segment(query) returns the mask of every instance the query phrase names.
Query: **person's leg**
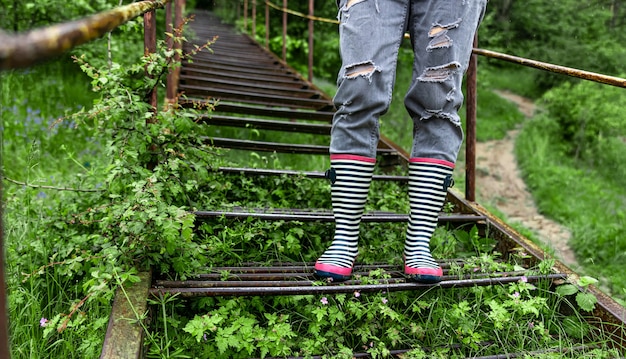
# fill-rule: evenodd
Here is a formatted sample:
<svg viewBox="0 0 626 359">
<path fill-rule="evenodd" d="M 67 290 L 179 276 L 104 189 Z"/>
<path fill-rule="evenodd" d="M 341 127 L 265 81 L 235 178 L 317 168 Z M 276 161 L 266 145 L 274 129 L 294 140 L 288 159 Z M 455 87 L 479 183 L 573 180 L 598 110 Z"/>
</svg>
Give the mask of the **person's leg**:
<svg viewBox="0 0 626 359">
<path fill-rule="evenodd" d="M 447 189 L 452 184 L 452 172 L 464 137 L 458 112 L 463 102 L 462 80 L 469 62 L 475 33 L 485 10 L 486 0 L 412 0 L 409 26 L 415 57 L 413 82 L 405 98 L 405 105 L 414 122 L 414 135 L 409 174 L 409 195 L 411 211 L 405 244 L 405 273 L 420 282 L 437 282 L 441 280 L 442 270 L 432 257 L 430 250 L 430 240 L 436 227 L 438 215 L 444 203 Z"/>
<path fill-rule="evenodd" d="M 395 75 L 398 50 L 406 27 L 409 0 L 339 0 L 341 66 L 338 77 L 338 90 L 333 100 L 337 109 L 333 119 L 330 147 L 331 163 L 332 199 L 336 225 L 335 235 L 330 246 L 316 262 L 315 271 L 317 276 L 341 281 L 349 278 L 358 252 L 358 241 L 359 227 L 374 169 L 379 138 L 379 117 L 386 112 L 390 104 Z"/>
</svg>

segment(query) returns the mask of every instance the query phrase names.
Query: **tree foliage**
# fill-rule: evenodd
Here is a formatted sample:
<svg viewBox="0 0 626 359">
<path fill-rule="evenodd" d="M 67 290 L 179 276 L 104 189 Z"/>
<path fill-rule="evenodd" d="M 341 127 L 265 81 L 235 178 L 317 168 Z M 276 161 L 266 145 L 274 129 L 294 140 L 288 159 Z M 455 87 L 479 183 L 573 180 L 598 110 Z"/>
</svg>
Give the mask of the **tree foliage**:
<svg viewBox="0 0 626 359">
<path fill-rule="evenodd" d="M 0 28 L 16 32 L 29 30 L 38 27 L 70 20 L 80 17 L 90 15 L 96 12 L 108 9 L 118 5 L 119 1 L 105 0 L 97 0 L 91 1 L 85 0 L 73 1 L 69 2 L 60 0 L 38 0 L 28 1 L 6 0 L 0 0 Z"/>
</svg>

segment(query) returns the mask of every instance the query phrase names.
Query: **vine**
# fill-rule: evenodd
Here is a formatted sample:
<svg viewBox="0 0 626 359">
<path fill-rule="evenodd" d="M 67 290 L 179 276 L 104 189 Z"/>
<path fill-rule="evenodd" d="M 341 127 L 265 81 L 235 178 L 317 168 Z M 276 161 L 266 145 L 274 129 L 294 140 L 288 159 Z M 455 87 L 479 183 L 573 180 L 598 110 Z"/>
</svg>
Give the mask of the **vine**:
<svg viewBox="0 0 626 359">
<path fill-rule="evenodd" d="M 161 42 L 157 53 L 144 55 L 138 62 L 129 66 L 112 63 L 110 67 L 96 69 L 82 56 L 73 58 L 91 79 L 92 88 L 101 95 L 91 109 L 81 111 L 71 116 L 74 122 L 93 133 L 94 143 L 103 145 L 104 160 L 90 167 L 82 180 L 98 189 L 93 191 L 67 194 L 64 201 L 45 220 L 44 228 L 48 237 L 53 232 L 59 243 L 50 265 L 41 267 L 36 273 L 43 273 L 51 266 L 56 266 L 67 275 L 75 278 L 82 287 L 84 297 L 71 305 L 69 314 L 59 314 L 45 323 L 45 336 L 52 336 L 54 327 L 58 333 L 80 322 L 76 315 L 80 307 L 91 301 L 110 301 L 117 286 L 138 280 L 137 272 L 151 269 L 161 273 L 172 272 L 183 278 L 205 263 L 203 246 L 194 241 L 194 206 L 203 196 L 198 188 L 212 176 L 211 168 L 216 165 L 218 152 L 202 141 L 203 126 L 196 122 L 202 112 L 212 110 L 209 105 L 186 108 L 173 106 L 157 111 L 146 102 L 149 93 L 156 88 L 164 87 L 163 78 L 178 65 L 171 60 L 178 54 L 183 60 L 200 51 L 207 50 L 216 39 L 211 39 L 201 46 L 195 46 L 191 53 L 168 48 Z M 171 37 L 178 42 L 186 41 L 179 28 Z"/>
</svg>

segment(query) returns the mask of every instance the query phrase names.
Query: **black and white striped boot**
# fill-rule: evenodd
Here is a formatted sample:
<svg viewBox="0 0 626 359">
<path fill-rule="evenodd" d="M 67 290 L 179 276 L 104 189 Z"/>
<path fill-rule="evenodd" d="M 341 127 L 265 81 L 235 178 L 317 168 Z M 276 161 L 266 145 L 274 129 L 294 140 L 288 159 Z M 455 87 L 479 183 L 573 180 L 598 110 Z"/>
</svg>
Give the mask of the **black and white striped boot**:
<svg viewBox="0 0 626 359">
<path fill-rule="evenodd" d="M 344 281 L 350 278 L 355 260 L 358 254 L 358 247 L 359 227 L 367 198 L 376 160 L 372 158 L 361 156 L 339 154 L 341 155 L 331 155 L 331 167 L 326 174 L 332 182 L 331 191 L 333 211 L 336 224 L 334 238 L 330 246 L 315 263 L 315 275 L 322 278 L 331 278 L 335 281 Z"/>
<path fill-rule="evenodd" d="M 430 240 L 436 228 L 438 221 L 438 216 L 444 204 L 448 188 L 453 184 L 452 177 L 454 163 L 443 160 L 427 158 L 411 158 L 409 165 L 409 187 L 410 217 L 406 236 L 404 253 L 405 261 L 405 273 L 414 281 L 424 283 L 436 283 L 441 281 L 443 274 L 443 270 L 433 258 L 430 249 Z"/>
</svg>

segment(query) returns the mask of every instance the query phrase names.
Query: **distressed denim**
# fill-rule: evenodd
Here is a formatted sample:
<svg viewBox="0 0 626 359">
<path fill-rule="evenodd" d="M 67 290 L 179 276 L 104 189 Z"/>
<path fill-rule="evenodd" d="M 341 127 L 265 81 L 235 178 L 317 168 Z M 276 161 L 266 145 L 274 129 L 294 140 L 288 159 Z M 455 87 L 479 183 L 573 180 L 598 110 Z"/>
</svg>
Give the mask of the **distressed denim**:
<svg viewBox="0 0 626 359">
<path fill-rule="evenodd" d="M 463 133 L 458 112 L 463 102 L 462 83 L 463 75 L 467 69 L 477 28 L 484 14 L 487 0 L 338 0 L 341 65 L 337 80 L 338 90 L 333 100 L 337 109 L 333 120 L 330 149 L 330 154 L 349 154 L 375 158 L 379 137 L 379 118 L 387 111 L 391 101 L 395 78 L 398 52 L 405 33 L 410 34 L 414 57 L 412 82 L 405 96 L 405 106 L 413 122 L 413 144 L 410 156 L 440 159 L 455 163 L 463 138 Z"/>
</svg>

